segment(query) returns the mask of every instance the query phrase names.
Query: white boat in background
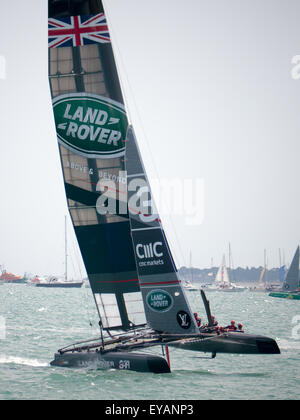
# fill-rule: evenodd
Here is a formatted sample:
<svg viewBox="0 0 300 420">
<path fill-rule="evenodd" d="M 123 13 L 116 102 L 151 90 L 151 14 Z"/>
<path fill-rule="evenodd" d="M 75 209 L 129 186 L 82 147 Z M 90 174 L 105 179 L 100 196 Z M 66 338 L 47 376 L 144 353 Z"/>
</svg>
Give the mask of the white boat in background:
<svg viewBox="0 0 300 420">
<path fill-rule="evenodd" d="M 215 292 L 220 290 L 218 288 L 213 286 L 214 285 L 205 285 L 203 286 L 205 287 L 201 286 L 201 290 L 205 291 L 206 292 Z"/>
<path fill-rule="evenodd" d="M 188 280 L 186 280 L 183 285 L 184 289 L 190 291 L 195 291 L 200 290 L 195 286 Z"/>
<path fill-rule="evenodd" d="M 60 278 L 55 276 L 50 276 L 47 278 L 40 278 L 40 281 L 34 283 L 35 287 L 59 288 L 81 288 L 83 283 L 82 281 L 65 280 L 64 278 Z"/>
<path fill-rule="evenodd" d="M 36 276 L 34 283 L 35 287 L 59 288 L 81 288 L 83 284 L 83 280 L 74 281 L 76 280 L 69 280 L 68 277 L 68 267 L 67 260 L 68 262 L 67 245 L 67 218 L 65 215 L 65 272 L 64 277 L 51 276 L 45 277 L 40 277 Z"/>
<path fill-rule="evenodd" d="M 192 259 L 192 255 L 190 251 L 190 274 L 191 280 L 187 279 L 184 280 L 183 286 L 185 290 L 191 291 L 195 291 L 199 290 L 193 283 L 193 276 Z"/>
<path fill-rule="evenodd" d="M 242 292 L 246 290 L 246 288 L 244 287 L 239 286 L 231 282 L 229 276 L 228 271 L 226 266 L 226 262 L 225 255 L 223 255 L 222 263 L 221 264 L 217 273 L 215 281 L 215 288 L 217 291 L 228 292 Z"/>
</svg>

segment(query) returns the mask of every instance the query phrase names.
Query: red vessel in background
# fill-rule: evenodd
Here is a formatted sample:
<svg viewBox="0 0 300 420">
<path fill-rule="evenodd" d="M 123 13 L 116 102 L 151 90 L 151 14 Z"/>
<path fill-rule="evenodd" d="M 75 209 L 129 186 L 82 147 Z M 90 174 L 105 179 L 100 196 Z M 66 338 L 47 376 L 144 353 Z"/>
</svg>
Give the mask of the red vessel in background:
<svg viewBox="0 0 300 420">
<path fill-rule="evenodd" d="M 19 276 L 12 273 L 8 272 L 4 269 L 2 269 L 2 272 L 0 276 L 0 282 L 3 283 L 25 283 L 25 279 L 23 276 Z"/>
</svg>

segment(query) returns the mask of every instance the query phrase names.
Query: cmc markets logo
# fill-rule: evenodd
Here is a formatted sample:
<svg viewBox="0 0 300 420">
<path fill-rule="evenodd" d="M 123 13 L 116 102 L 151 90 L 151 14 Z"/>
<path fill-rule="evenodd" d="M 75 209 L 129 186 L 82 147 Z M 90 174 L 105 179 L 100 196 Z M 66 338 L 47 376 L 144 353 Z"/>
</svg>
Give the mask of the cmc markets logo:
<svg viewBox="0 0 300 420">
<path fill-rule="evenodd" d="M 90 158 L 107 158 L 118 157 L 124 154 L 125 146 L 125 141 L 128 124 L 126 113 L 123 105 L 108 98 L 97 95 L 82 93 L 60 95 L 53 100 L 53 107 L 58 139 L 60 143 L 72 151 L 83 156 Z"/>
<path fill-rule="evenodd" d="M 147 295 L 146 300 L 148 305 L 153 311 L 160 312 L 165 312 L 170 310 L 173 305 L 173 300 L 171 296 L 166 291 L 160 290 L 154 290 Z"/>
<path fill-rule="evenodd" d="M 163 255 L 159 248 L 163 246 L 162 242 L 154 242 L 156 243 L 142 244 L 138 244 L 136 247 L 136 253 L 139 259 L 144 259 L 153 258 L 157 257 L 158 258 L 162 257 Z"/>
</svg>

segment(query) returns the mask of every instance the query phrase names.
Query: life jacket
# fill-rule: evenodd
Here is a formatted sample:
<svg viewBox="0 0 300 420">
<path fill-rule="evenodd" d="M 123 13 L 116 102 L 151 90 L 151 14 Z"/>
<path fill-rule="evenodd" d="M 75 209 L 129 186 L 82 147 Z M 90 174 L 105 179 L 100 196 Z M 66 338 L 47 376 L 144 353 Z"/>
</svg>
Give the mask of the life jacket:
<svg viewBox="0 0 300 420">
<path fill-rule="evenodd" d="M 230 325 L 228 328 L 229 331 L 236 331 L 237 329 L 237 327 L 233 325 Z"/>
</svg>

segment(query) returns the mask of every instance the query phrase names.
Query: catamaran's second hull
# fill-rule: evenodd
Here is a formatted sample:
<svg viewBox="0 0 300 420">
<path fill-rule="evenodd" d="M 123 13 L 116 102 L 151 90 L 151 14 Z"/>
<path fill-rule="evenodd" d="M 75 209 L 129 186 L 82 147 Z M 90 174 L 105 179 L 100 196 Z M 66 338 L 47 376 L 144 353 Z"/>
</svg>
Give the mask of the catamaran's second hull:
<svg viewBox="0 0 300 420">
<path fill-rule="evenodd" d="M 169 345 L 183 350 L 198 351 L 216 354 L 219 353 L 244 354 L 280 354 L 280 350 L 275 340 L 274 339 L 262 336 L 239 333 L 227 333 L 219 335 L 214 334 L 202 336 L 200 338 L 196 338 L 181 340 L 171 343 Z"/>
<path fill-rule="evenodd" d="M 281 298 L 295 300 L 300 300 L 300 293 L 298 292 L 289 292 L 291 293 L 285 292 L 273 292 L 268 295 L 271 297 Z"/>
<path fill-rule="evenodd" d="M 82 351 L 84 352 L 64 353 L 65 354 L 55 353 L 55 359 L 51 362 L 51 366 L 74 368 L 105 369 L 129 370 L 138 372 L 159 373 L 170 373 L 170 369 L 168 363 L 164 358 L 154 355 L 123 352 L 104 352 L 106 353 Z"/>
</svg>

